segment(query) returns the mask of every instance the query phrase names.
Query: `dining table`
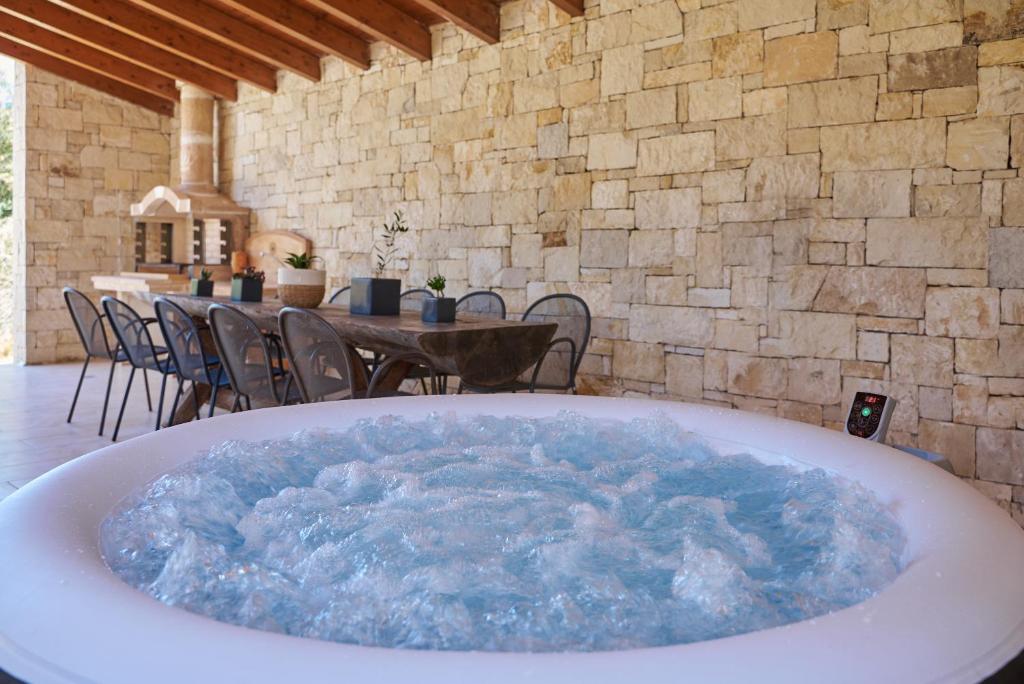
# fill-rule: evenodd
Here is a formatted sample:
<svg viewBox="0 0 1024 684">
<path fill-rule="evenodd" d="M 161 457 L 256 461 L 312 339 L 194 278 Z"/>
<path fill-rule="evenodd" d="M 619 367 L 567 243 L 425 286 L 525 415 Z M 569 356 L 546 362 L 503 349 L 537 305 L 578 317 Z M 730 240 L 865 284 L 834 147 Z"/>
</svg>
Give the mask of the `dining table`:
<svg viewBox="0 0 1024 684">
<path fill-rule="evenodd" d="M 342 338 L 354 346 L 385 357 L 418 352 L 427 357 L 437 372 L 459 378 L 477 388 L 497 388 L 511 383 L 541 360 L 557 329 L 556 322 L 508 320 L 459 313 L 453 323 L 432 323 L 422 321 L 420 311 L 404 310 L 397 315 L 374 316 L 352 314 L 344 305 L 324 304 L 313 310 L 330 324 Z M 220 296 L 202 297 L 181 293 L 137 292 L 137 296 L 151 304 L 158 297 L 163 297 L 178 305 L 197 321 L 207 322 L 209 308 L 213 303 L 231 307 L 246 315 L 265 332 L 278 333 L 278 313 L 285 305 L 276 299 L 259 302 L 243 302 Z M 174 425 L 194 419 L 195 414 L 191 406 L 204 404 L 211 397 L 212 387 L 197 382 L 193 388 L 188 388 L 169 424 Z M 415 366 L 410 363 L 395 363 L 377 385 L 382 390 L 397 390 Z M 233 400 L 225 393 L 218 393 L 217 406 L 231 409 Z M 214 352 L 212 338 L 205 341 Z M 355 390 L 366 389 L 356 385 Z"/>
</svg>

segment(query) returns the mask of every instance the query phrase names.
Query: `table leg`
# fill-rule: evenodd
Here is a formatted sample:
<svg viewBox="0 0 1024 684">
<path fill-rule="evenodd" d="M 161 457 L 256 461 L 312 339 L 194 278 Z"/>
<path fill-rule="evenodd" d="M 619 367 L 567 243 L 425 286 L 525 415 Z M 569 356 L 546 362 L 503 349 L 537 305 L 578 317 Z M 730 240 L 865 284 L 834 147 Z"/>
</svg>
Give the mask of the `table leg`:
<svg viewBox="0 0 1024 684">
<path fill-rule="evenodd" d="M 392 392 L 397 391 L 402 383 L 408 376 L 414 366 L 413 364 L 403 361 L 399 361 L 389 366 L 382 377 L 376 379 L 375 393 L 384 392 Z"/>
<path fill-rule="evenodd" d="M 207 402 L 211 396 L 212 390 L 209 385 L 201 383 L 186 383 L 175 414 L 171 418 L 168 426 L 182 424 L 195 419 L 196 411 L 196 402 L 201 406 Z"/>
</svg>

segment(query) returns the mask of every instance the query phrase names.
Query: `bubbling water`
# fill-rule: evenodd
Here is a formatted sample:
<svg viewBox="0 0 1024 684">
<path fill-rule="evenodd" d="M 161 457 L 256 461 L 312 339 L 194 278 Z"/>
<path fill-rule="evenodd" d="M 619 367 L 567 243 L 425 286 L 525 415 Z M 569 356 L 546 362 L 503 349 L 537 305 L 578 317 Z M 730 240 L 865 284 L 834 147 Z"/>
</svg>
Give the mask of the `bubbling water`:
<svg viewBox="0 0 1024 684">
<path fill-rule="evenodd" d="M 893 517 L 868 490 L 820 470 L 766 463 L 748 454 L 722 455 L 663 415 L 624 423 L 563 413 L 546 418 L 443 415 L 416 422 L 392 416 L 360 421 L 348 430 L 308 429 L 282 440 L 226 443 L 151 484 L 125 502 L 102 524 L 101 541 L 107 563 L 123 580 L 163 602 L 225 622 L 287 634 L 353 644 L 416 649 L 507 651 L 603 651 L 680 644 L 744 633 L 815 617 L 862 602 L 893 580 L 900 571 L 905 538 Z"/>
</svg>

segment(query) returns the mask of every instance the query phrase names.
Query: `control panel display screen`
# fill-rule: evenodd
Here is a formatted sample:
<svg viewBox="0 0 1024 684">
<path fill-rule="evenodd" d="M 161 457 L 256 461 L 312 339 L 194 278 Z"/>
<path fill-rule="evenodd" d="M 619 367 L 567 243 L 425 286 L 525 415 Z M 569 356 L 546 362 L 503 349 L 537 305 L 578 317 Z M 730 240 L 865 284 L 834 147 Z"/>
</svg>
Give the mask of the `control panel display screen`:
<svg viewBox="0 0 1024 684">
<path fill-rule="evenodd" d="M 870 438 L 878 429 L 887 398 L 884 396 L 870 393 L 858 392 L 855 397 L 848 419 L 847 426 L 848 433 L 855 436 L 866 438 Z"/>
</svg>

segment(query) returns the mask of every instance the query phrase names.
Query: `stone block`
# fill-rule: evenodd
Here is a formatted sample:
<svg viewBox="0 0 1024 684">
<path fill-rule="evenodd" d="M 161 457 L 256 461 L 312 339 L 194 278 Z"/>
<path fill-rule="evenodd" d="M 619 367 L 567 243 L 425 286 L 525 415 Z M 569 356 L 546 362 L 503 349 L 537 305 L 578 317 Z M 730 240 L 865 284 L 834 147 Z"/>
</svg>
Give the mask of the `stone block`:
<svg viewBox="0 0 1024 684">
<path fill-rule="evenodd" d="M 621 268 L 627 265 L 629 245 L 629 232 L 624 230 L 588 230 L 583 232 L 581 237 L 580 266 L 587 268 Z"/>
<path fill-rule="evenodd" d="M 840 361 L 836 360 L 803 358 L 788 360 L 788 383 L 785 395 L 787 399 L 809 403 L 828 405 L 837 404 L 841 401 L 842 384 L 840 374 Z"/>
<path fill-rule="evenodd" d="M 626 126 L 631 129 L 675 123 L 677 118 L 676 87 L 665 87 L 628 94 L 626 100 Z"/>
<path fill-rule="evenodd" d="M 703 395 L 703 361 L 701 357 L 678 354 L 669 354 L 665 357 L 666 369 L 666 375 L 665 380 L 666 390 L 669 394 L 691 399 L 700 399 Z"/>
<path fill-rule="evenodd" d="M 1024 226 L 1024 178 L 1005 181 L 1003 188 L 1003 224 L 1006 226 Z"/>
<path fill-rule="evenodd" d="M 819 291 L 827 273 L 829 267 L 810 265 L 806 266 L 788 266 L 777 268 L 770 286 L 771 307 L 778 310 L 796 310 L 805 311 L 810 309 L 816 296 Z"/>
<path fill-rule="evenodd" d="M 701 41 L 735 33 L 737 29 L 737 12 L 734 2 L 721 5 L 696 9 L 685 13 L 685 35 L 688 40 Z"/>
<path fill-rule="evenodd" d="M 538 157 L 542 159 L 552 159 L 567 156 L 569 151 L 568 125 L 564 123 L 558 123 L 539 128 L 537 132 L 538 144 Z"/>
<path fill-rule="evenodd" d="M 888 86 L 889 90 L 894 92 L 978 85 L 977 48 L 972 45 L 935 51 L 889 55 Z"/>
<path fill-rule="evenodd" d="M 628 181 L 624 180 L 611 180 L 594 182 L 591 189 L 591 206 L 595 209 L 612 209 L 628 207 L 629 198 Z"/>
<path fill-rule="evenodd" d="M 688 116 L 690 121 L 707 121 L 740 117 L 743 113 L 742 86 L 742 79 L 738 77 L 730 77 L 697 82 L 689 84 L 688 103 Z"/>
<path fill-rule="evenodd" d="M 763 68 L 763 42 L 762 31 L 757 30 L 723 36 L 715 39 L 713 43 L 712 72 L 715 78 L 751 74 L 760 72 Z"/>
<path fill-rule="evenodd" d="M 971 170 L 1004 169 L 1008 166 L 1009 148 L 1009 120 L 1005 118 L 979 118 L 977 119 L 950 123 L 947 150 L 947 165 L 956 170 Z"/>
<path fill-rule="evenodd" d="M 887 333 L 866 331 L 860 331 L 858 334 L 858 359 L 871 362 L 887 363 L 889 359 L 889 337 Z"/>
<path fill-rule="evenodd" d="M 1024 165 L 1024 116 L 1014 116 L 1011 121 L 1011 167 L 1020 169 Z"/>
<path fill-rule="evenodd" d="M 867 264 L 881 266 L 969 268 L 984 268 L 987 257 L 988 230 L 985 221 L 981 219 L 935 218 L 908 218 L 904 219 L 869 219 L 867 224 L 866 257 Z"/>
<path fill-rule="evenodd" d="M 814 357 L 852 360 L 856 358 L 856 331 L 855 316 L 841 314 L 794 311 L 782 311 L 777 314 L 777 335 L 762 339 L 761 344 L 762 353 L 780 356 L 795 357 Z"/>
<path fill-rule="evenodd" d="M 742 202 L 745 197 L 745 172 L 741 169 L 718 171 L 704 173 L 702 177 L 702 186 L 703 201 L 708 204 L 728 202 Z"/>
<path fill-rule="evenodd" d="M 637 175 L 641 176 L 699 172 L 713 169 L 715 162 L 715 134 L 709 131 L 703 132 L 687 133 L 653 139 L 647 139 L 640 142 L 637 166 Z"/>
<path fill-rule="evenodd" d="M 806 154 L 781 157 L 754 158 L 746 174 L 746 201 L 759 201 L 769 199 L 807 198 L 817 197 L 820 183 L 820 154 Z"/>
<path fill-rule="evenodd" d="M 717 160 L 722 161 L 786 155 L 786 113 L 778 113 L 769 115 L 722 121 L 717 123 L 714 143 Z"/>
<path fill-rule="evenodd" d="M 587 165 L 587 170 L 604 169 L 615 169 L 630 168 L 636 166 L 637 160 L 637 139 L 631 134 L 622 132 L 591 135 L 589 139 Z"/>
<path fill-rule="evenodd" d="M 919 186 L 914 192 L 915 204 L 915 215 L 919 217 L 972 217 L 982 215 L 982 186 L 978 184 L 966 184 L 964 185 L 936 186 L 927 185 Z"/>
<path fill-rule="evenodd" d="M 924 315 L 927 284 L 924 270 L 910 268 L 852 267 L 831 267 L 813 303 L 813 309 L 817 311 L 895 317 L 919 318 Z"/>
<path fill-rule="evenodd" d="M 927 90 L 923 96 L 923 117 L 953 116 L 976 113 L 979 95 L 977 86 L 964 86 L 948 88 Z"/>
<path fill-rule="evenodd" d="M 629 266 L 634 267 L 666 267 L 671 266 L 674 259 L 674 230 L 639 230 L 631 232 L 629 240 Z"/>
<path fill-rule="evenodd" d="M 615 377 L 632 379 L 646 382 L 661 383 L 665 382 L 665 353 L 662 345 L 633 342 L 615 339 L 613 357 L 613 373 Z"/>
<path fill-rule="evenodd" d="M 893 382 L 936 387 L 953 387 L 953 340 L 949 339 L 912 335 L 892 335 L 890 340 L 891 376 Z"/>
<path fill-rule="evenodd" d="M 952 392 L 948 389 L 921 387 L 919 391 L 919 412 L 921 417 L 927 419 L 947 422 L 952 421 Z"/>
<path fill-rule="evenodd" d="M 818 0 L 817 13 L 817 30 L 842 28 L 867 24 L 868 20 L 868 0 Z"/>
<path fill-rule="evenodd" d="M 740 31 L 744 31 L 815 18 L 816 0 L 776 0 L 770 3 L 763 0 L 739 0 L 738 7 L 738 23 Z"/>
<path fill-rule="evenodd" d="M 548 248 L 544 249 L 544 279 L 549 282 L 575 282 L 579 280 L 579 253 L 576 247 L 565 246 Z M 470 284 L 474 286 L 471 268 Z"/>
<path fill-rule="evenodd" d="M 1018 289 L 1006 289 L 1001 292 L 1001 322 L 1016 325 L 1024 325 L 1024 290 Z"/>
<path fill-rule="evenodd" d="M 873 33 L 883 33 L 920 26 L 959 21 L 962 17 L 962 0 L 870 0 L 870 28 Z"/>
<path fill-rule="evenodd" d="M 679 6 L 670 0 L 655 3 L 636 8 L 632 11 L 631 22 L 630 40 L 634 43 L 640 43 L 681 34 L 683 30 L 683 15 Z"/>
<path fill-rule="evenodd" d="M 830 31 L 790 36 L 765 42 L 765 60 L 764 83 L 767 86 L 783 85 L 831 79 L 836 77 L 838 61 L 838 34 Z"/>
<path fill-rule="evenodd" d="M 1000 311 L 999 290 L 992 288 L 964 288 L 930 288 L 927 295 L 926 308 L 926 334 L 933 336 L 980 338 L 995 338 L 999 331 Z"/>
<path fill-rule="evenodd" d="M 978 116 L 995 116 L 1024 113 L 1024 66 L 1013 65 L 982 68 L 978 70 L 979 101 L 978 106 Z"/>
<path fill-rule="evenodd" d="M 1024 228 L 996 228 L 989 231 L 989 255 L 988 262 L 990 286 L 1001 288 L 1024 288 L 1024 236 Z"/>
<path fill-rule="evenodd" d="M 630 307 L 629 320 L 629 330 L 630 338 L 636 341 L 677 345 L 691 347 L 704 347 L 711 342 L 713 335 L 713 317 L 708 309 L 644 305 L 635 304 Z"/>
<path fill-rule="evenodd" d="M 777 399 L 785 396 L 788 377 L 786 359 L 756 357 L 732 353 L 727 356 L 727 391 L 733 394 Z"/>
<path fill-rule="evenodd" d="M 912 173 L 908 170 L 891 170 L 887 171 L 839 171 L 833 175 L 833 215 L 838 218 L 871 217 L 910 217 L 910 206 Z"/>
<path fill-rule="evenodd" d="M 804 128 L 874 121 L 878 88 L 877 77 L 873 76 L 825 81 L 815 83 L 792 85 L 789 90 L 789 128 Z"/>
<path fill-rule="evenodd" d="M 637 192 L 635 197 L 636 227 L 640 229 L 670 229 L 699 226 L 701 222 L 701 190 L 697 187 L 665 190 Z"/>
<path fill-rule="evenodd" d="M 946 126 L 945 119 L 930 119 L 884 122 L 824 127 L 821 131 L 822 171 L 911 169 L 945 166 L 946 146 Z"/>
<path fill-rule="evenodd" d="M 1017 485 L 1024 485 L 1024 459 L 1019 457 L 1024 451 L 1024 430 L 996 429 L 983 427 L 977 429 L 977 477 L 992 482 L 999 482 Z"/>
<path fill-rule="evenodd" d="M 607 97 L 611 95 L 634 92 L 641 90 L 643 82 L 644 64 L 644 49 L 642 44 L 635 44 L 609 49 L 603 53 L 601 61 L 601 97 Z"/>
<path fill-rule="evenodd" d="M 1024 33 L 1024 17 L 1020 13 L 1019 0 L 964 0 L 964 24 L 965 40 L 973 43 L 977 43 L 1015 37 Z"/>
<path fill-rule="evenodd" d="M 948 422 L 941 422 L 930 420 L 920 420 L 918 434 L 918 446 L 925 450 L 945 456 L 950 462 L 956 474 L 962 477 L 974 477 L 976 456 L 975 443 L 975 427 L 968 425 L 960 425 Z"/>
<path fill-rule="evenodd" d="M 963 26 L 958 21 L 942 24 L 913 28 L 895 32 L 890 35 L 889 53 L 894 54 L 931 51 L 963 45 Z"/>
</svg>

